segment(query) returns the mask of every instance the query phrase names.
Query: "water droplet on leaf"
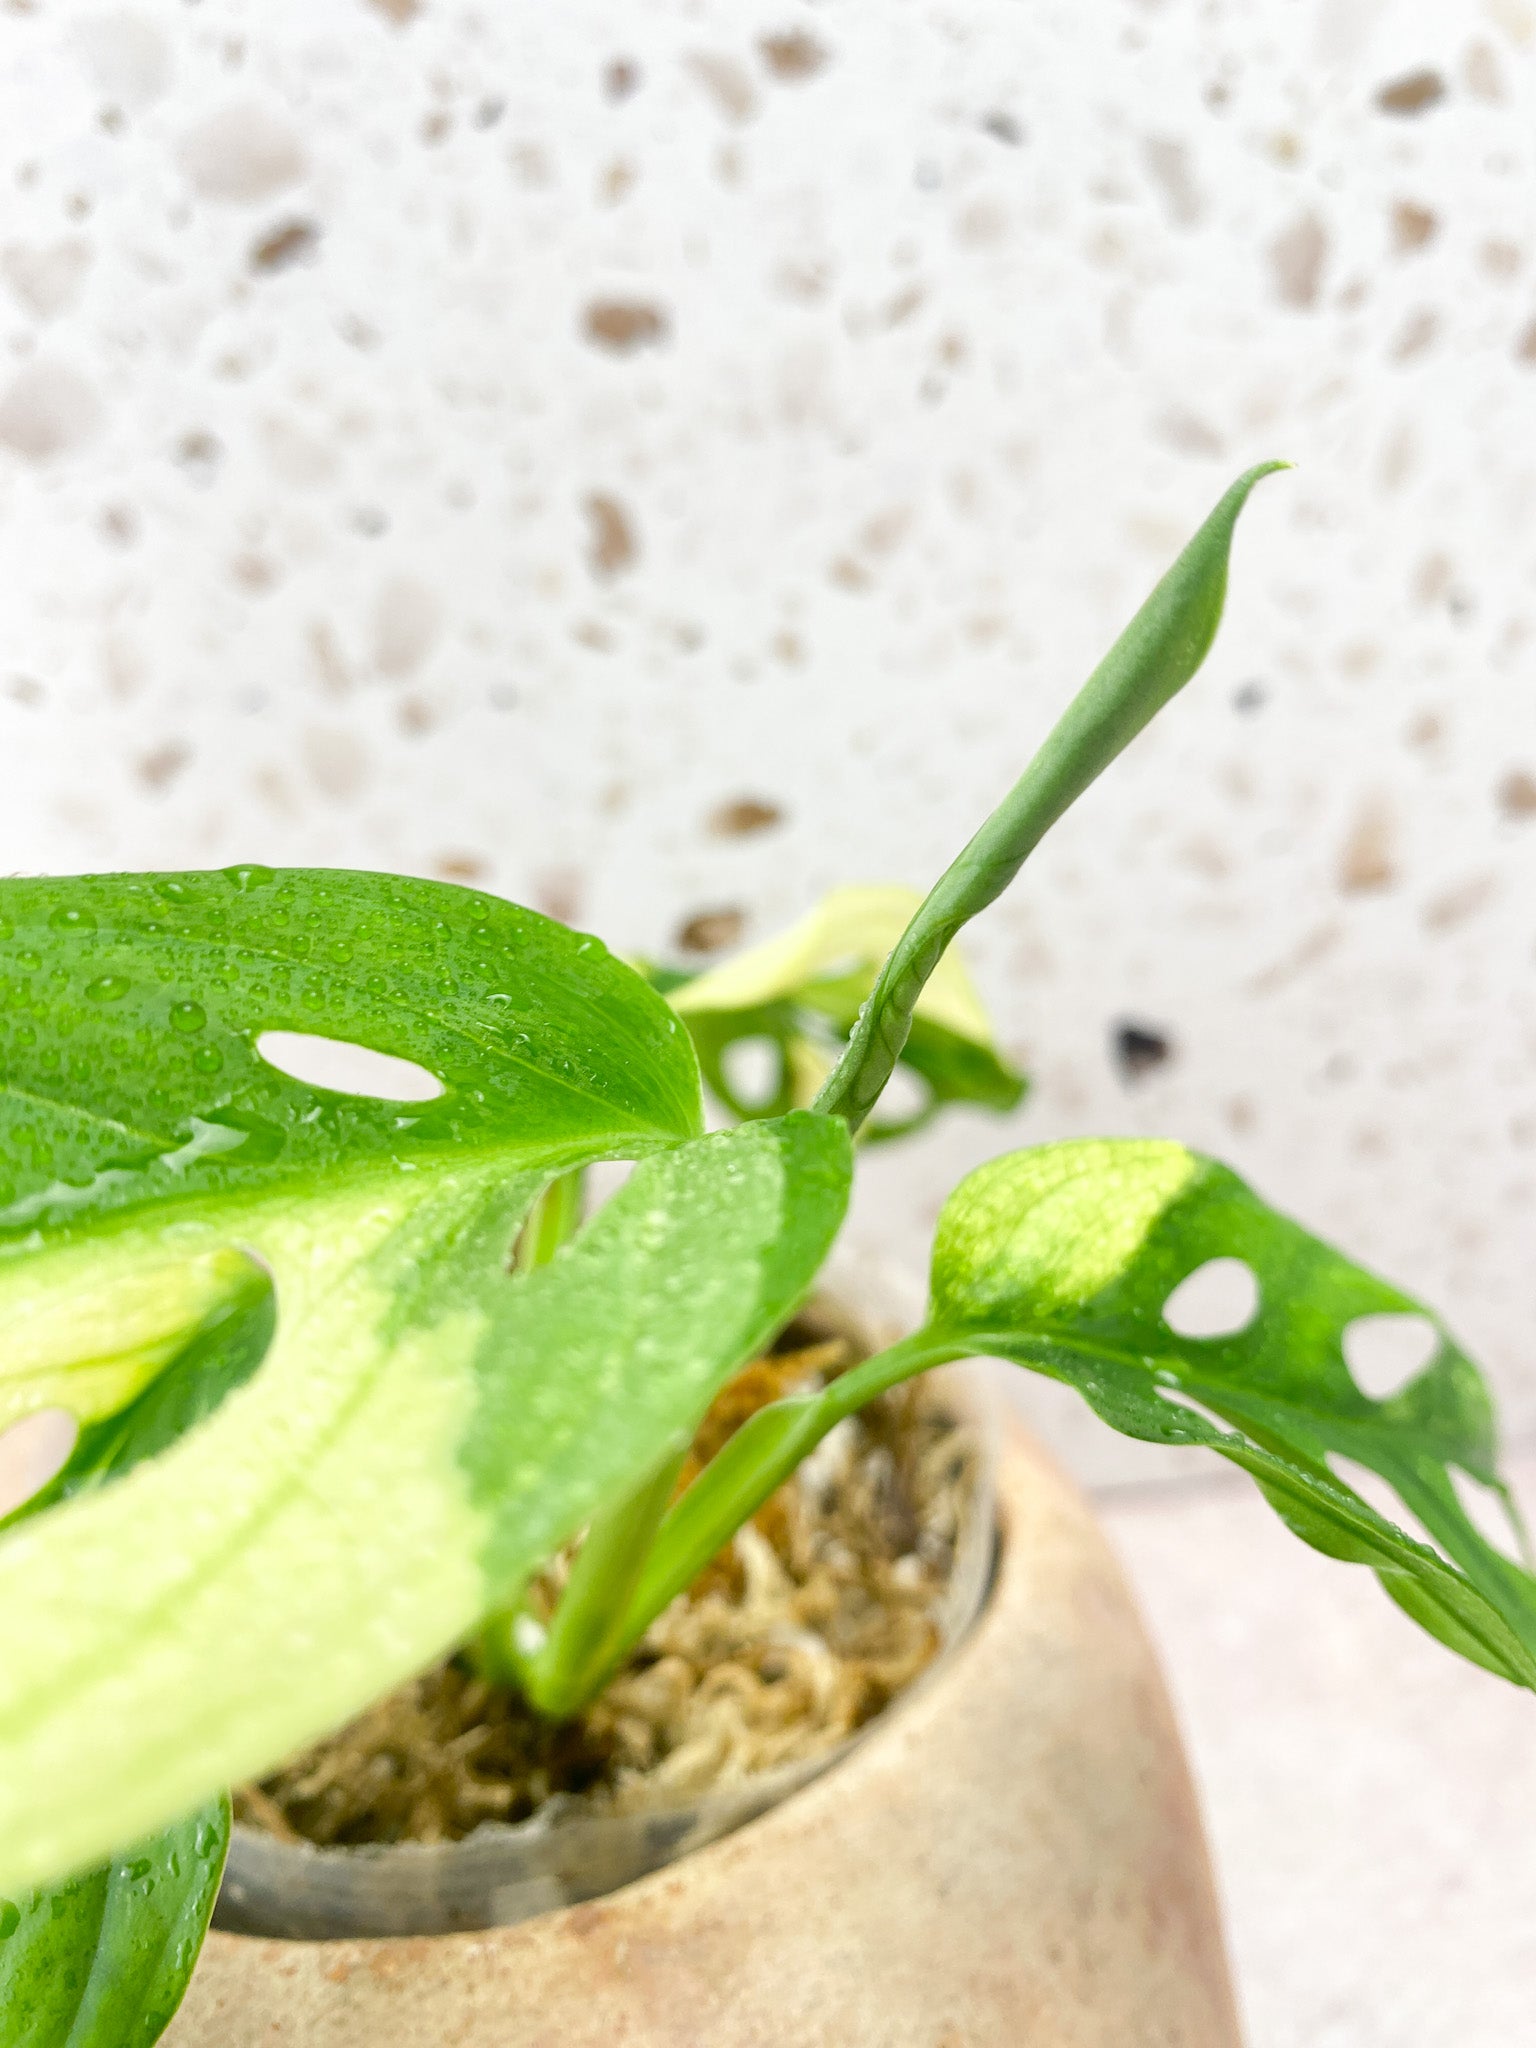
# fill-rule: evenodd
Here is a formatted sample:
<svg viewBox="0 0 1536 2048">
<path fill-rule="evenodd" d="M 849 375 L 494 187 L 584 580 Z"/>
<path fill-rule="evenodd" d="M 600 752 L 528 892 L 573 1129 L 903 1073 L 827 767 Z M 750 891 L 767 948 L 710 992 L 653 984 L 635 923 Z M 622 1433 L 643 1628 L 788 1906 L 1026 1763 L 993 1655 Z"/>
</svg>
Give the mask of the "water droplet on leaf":
<svg viewBox="0 0 1536 2048">
<path fill-rule="evenodd" d="M 50 924 L 54 929 L 79 932 L 89 932 L 97 929 L 97 919 L 91 911 L 73 906 L 61 906 L 50 915 Z"/>
<path fill-rule="evenodd" d="M 20 1924 L 21 1916 L 19 1907 L 9 1899 L 0 1899 L 0 1939 L 6 1939 L 15 1933 Z"/>
<path fill-rule="evenodd" d="M 127 993 L 131 985 L 128 979 L 122 975 L 108 974 L 94 979 L 84 990 L 88 1000 L 99 1003 L 108 1003 L 117 1001 Z"/>
<path fill-rule="evenodd" d="M 196 1033 L 204 1028 L 207 1022 L 206 1013 L 201 1005 L 188 999 L 172 1004 L 169 1020 L 173 1029 L 186 1034 Z"/>
<path fill-rule="evenodd" d="M 193 1055 L 191 1064 L 196 1071 L 206 1074 L 218 1073 L 223 1067 L 223 1056 L 215 1046 L 201 1046 Z"/>
<path fill-rule="evenodd" d="M 248 863 L 231 866 L 223 870 L 226 877 L 237 889 L 244 891 L 268 885 L 274 878 L 274 871 L 269 867 L 260 864 Z"/>
</svg>

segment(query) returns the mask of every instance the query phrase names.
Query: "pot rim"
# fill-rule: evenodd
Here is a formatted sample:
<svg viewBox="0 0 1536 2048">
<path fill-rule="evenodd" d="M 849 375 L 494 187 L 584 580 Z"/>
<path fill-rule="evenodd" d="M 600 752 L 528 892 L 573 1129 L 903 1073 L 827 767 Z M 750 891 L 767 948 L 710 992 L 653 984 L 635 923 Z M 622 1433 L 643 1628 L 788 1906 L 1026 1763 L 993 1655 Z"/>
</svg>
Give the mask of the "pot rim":
<svg viewBox="0 0 1536 2048">
<path fill-rule="evenodd" d="M 997 1481 L 1000 1439 L 995 1388 L 975 1361 L 964 1361 L 925 1373 L 922 1381 L 971 1425 L 978 1449 L 975 1482 L 948 1582 L 936 1612 L 942 1642 L 926 1668 L 864 1726 L 828 1750 L 690 1798 L 628 1814 L 591 1814 L 557 1798 L 520 1823 L 485 1822 L 457 1842 L 329 1846 L 289 1842 L 237 1824 L 213 1925 L 228 1934 L 316 1941 L 465 1933 L 514 1924 L 610 1894 L 707 1846 L 775 1808 L 848 1757 L 941 1679 L 988 1604 L 995 1575 L 999 1539 Z M 833 1265 L 800 1314 L 853 1337 L 870 1353 L 910 1328 L 911 1288 L 866 1259 Z"/>
</svg>

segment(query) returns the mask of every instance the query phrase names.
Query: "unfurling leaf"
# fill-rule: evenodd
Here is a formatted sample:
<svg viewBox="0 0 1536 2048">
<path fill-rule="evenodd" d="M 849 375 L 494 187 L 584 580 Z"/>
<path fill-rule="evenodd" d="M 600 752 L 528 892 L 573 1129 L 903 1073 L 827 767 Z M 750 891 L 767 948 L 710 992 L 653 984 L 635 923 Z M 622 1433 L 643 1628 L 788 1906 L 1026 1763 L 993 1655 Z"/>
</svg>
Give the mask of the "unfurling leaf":
<svg viewBox="0 0 1536 2048">
<path fill-rule="evenodd" d="M 1237 519 L 1258 481 L 1287 465 L 1271 462 L 1253 467 L 1230 487 L 1072 702 L 1014 787 L 937 882 L 896 943 L 852 1032 L 846 1050 L 815 1100 L 817 1109 L 846 1118 L 856 1131 L 873 1108 L 902 1052 L 925 986 L 939 969 L 947 949 L 964 925 L 1001 894 L 1048 829 L 1196 672 L 1214 640 L 1223 609 L 1231 544 Z"/>
</svg>

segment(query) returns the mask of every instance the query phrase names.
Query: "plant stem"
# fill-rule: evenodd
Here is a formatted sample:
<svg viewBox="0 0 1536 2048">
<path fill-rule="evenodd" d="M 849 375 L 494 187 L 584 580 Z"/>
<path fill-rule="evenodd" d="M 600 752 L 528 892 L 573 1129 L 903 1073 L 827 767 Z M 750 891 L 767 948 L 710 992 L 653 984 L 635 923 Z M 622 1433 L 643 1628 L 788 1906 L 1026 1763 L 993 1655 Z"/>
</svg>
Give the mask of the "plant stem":
<svg viewBox="0 0 1536 2048">
<path fill-rule="evenodd" d="M 585 1173 L 579 1168 L 556 1176 L 536 1199 L 517 1238 L 513 1260 L 516 1272 L 530 1271 L 548 1263 L 560 1248 L 575 1232 L 581 1221 Z"/>
<path fill-rule="evenodd" d="M 792 1473 L 834 1426 L 873 1399 L 915 1375 L 968 1354 L 969 1346 L 925 1329 L 859 1363 L 818 1392 L 791 1396 L 757 1411 L 732 1436 L 666 1515 L 637 1575 L 632 1598 L 614 1639 L 620 1657 Z"/>
<path fill-rule="evenodd" d="M 525 1613 L 493 1623 L 482 1640 L 482 1655 L 493 1670 L 514 1677 L 527 1700 L 541 1715 L 557 1720 L 569 1717 L 595 1696 L 636 1638 L 625 1631 L 632 1596 L 670 1501 L 684 1453 L 668 1459 L 622 1502 L 594 1518 L 578 1551 L 548 1629 L 535 1641 Z"/>
<path fill-rule="evenodd" d="M 890 955 L 844 1051 L 813 1107 L 845 1118 L 856 1131 L 879 1098 L 906 1041 L 918 997 L 948 945 L 964 925 L 1002 893 L 1045 832 L 1194 674 L 1208 651 L 1220 622 L 1232 535 L 1239 513 L 1257 482 L 1287 464 L 1272 461 L 1252 468 L 1231 486 L 1054 728 L 1013 789 L 930 891 Z"/>
</svg>

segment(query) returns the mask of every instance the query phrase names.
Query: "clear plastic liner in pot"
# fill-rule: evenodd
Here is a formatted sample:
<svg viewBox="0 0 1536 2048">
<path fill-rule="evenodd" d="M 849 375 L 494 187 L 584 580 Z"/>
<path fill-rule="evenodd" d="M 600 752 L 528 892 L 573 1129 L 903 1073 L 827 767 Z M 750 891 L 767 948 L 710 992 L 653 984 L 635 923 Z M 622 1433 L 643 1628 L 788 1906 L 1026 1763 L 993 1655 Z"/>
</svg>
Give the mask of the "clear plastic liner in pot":
<svg viewBox="0 0 1536 2048">
<path fill-rule="evenodd" d="M 920 1678 L 864 1729 L 820 1753 L 701 1792 L 622 1813 L 596 1807 L 586 1796 L 557 1794 L 521 1823 L 485 1822 L 459 1841 L 319 1847 L 236 1826 L 214 1924 L 225 1931 L 300 1939 L 433 1934 L 505 1925 L 607 1894 L 743 1826 L 834 1765 L 915 1692 L 935 1680 L 984 1604 L 993 1564 L 995 1431 L 980 1375 L 954 1367 L 933 1377 L 936 1402 L 962 1422 L 974 1443 L 949 1577 L 934 1611 L 941 1647 Z M 839 1303 L 817 1303 L 817 1320 L 857 1336 L 861 1349 L 890 1339 L 839 1292 Z"/>
</svg>

